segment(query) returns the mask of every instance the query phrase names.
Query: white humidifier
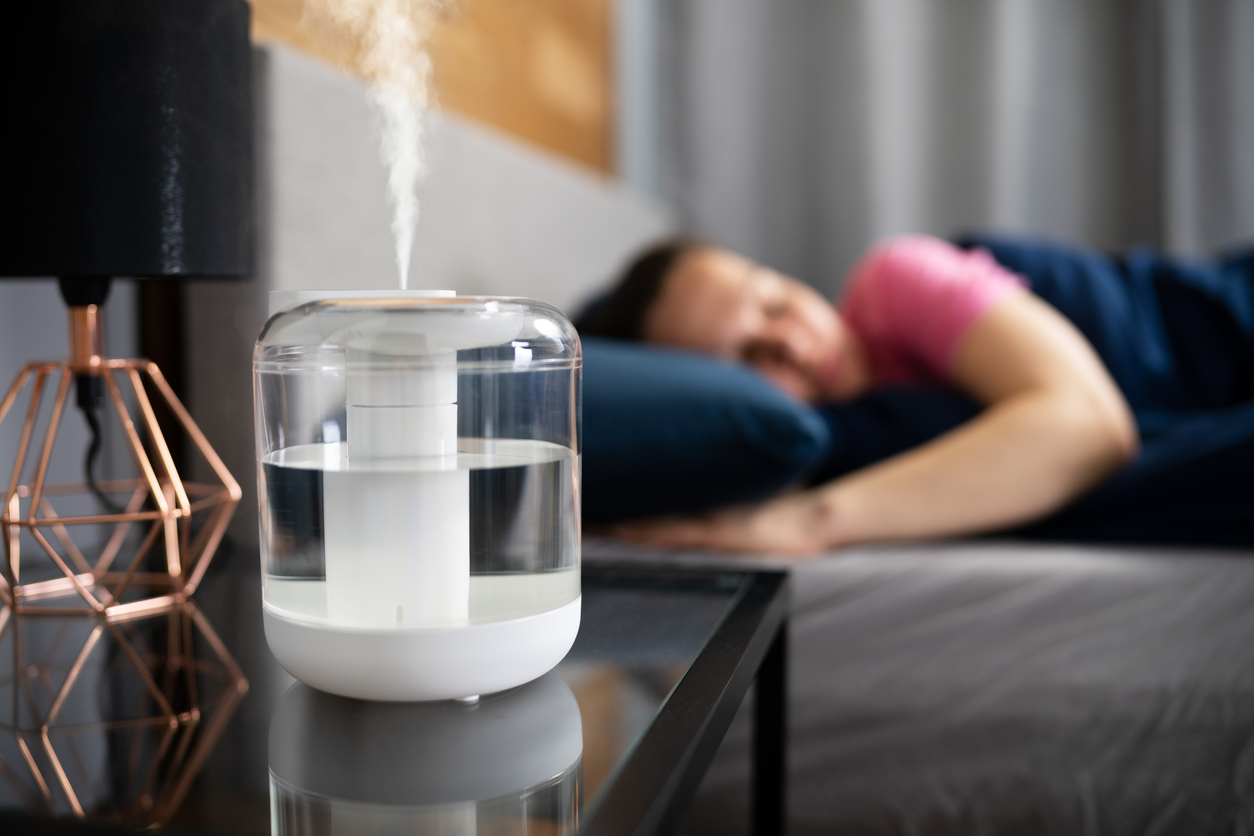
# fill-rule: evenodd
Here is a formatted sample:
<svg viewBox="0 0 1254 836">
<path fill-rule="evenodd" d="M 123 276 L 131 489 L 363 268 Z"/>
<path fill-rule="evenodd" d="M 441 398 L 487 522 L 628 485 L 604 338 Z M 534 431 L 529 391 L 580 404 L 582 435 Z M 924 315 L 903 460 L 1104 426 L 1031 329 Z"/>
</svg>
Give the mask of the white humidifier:
<svg viewBox="0 0 1254 836">
<path fill-rule="evenodd" d="M 271 314 L 254 351 L 264 624 L 269 647 L 286 671 L 312 687 L 342 696 L 391 701 L 466 699 L 518 686 L 549 671 L 570 650 L 580 623 L 579 491 L 580 345 L 573 327 L 558 310 L 540 301 L 460 296 L 437 291 L 272 293 Z"/>
</svg>

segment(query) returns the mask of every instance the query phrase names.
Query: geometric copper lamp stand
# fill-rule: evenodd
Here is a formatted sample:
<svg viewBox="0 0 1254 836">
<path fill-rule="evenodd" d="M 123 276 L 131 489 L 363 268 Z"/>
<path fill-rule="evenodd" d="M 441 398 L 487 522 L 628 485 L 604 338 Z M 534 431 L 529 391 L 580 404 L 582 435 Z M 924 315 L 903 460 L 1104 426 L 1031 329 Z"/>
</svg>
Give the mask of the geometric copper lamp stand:
<svg viewBox="0 0 1254 836">
<path fill-rule="evenodd" d="M 187 599 L 199 585 L 242 494 L 239 487 L 154 364 L 146 360 L 119 360 L 103 358 L 99 306 L 93 304 L 70 307 L 71 360 L 64 362 L 26 364 L 0 404 L 0 425 L 29 383 L 31 392 L 14 465 L 0 510 L 0 532 L 5 548 L 5 571 L 0 580 L 0 601 L 16 614 L 124 616 L 153 611 Z M 118 512 L 68 516 L 58 515 L 55 506 L 67 496 L 88 494 L 87 484 L 47 484 L 46 477 L 74 377 L 100 377 L 105 404 L 115 411 L 139 477 L 100 483 L 96 489 L 129 496 Z M 196 484 L 181 479 L 143 383 L 146 378 L 218 479 L 218 484 Z M 28 532 L 61 576 L 23 584 L 21 576 L 21 532 Z M 104 525 L 113 527 L 102 549 L 90 559 L 71 536 L 76 527 Z M 125 539 L 136 525 L 146 530 L 136 552 L 123 554 Z M 153 551 L 164 556 L 164 571 L 140 572 L 144 559 Z M 46 394 L 52 392 L 46 426 L 39 427 Z M 49 600 L 75 594 L 74 606 L 56 606 Z M 146 449 L 136 424 L 142 427 L 152 450 Z M 191 523 L 205 517 L 197 532 Z M 29 464 L 29 478 L 23 482 L 22 474 Z"/>
</svg>

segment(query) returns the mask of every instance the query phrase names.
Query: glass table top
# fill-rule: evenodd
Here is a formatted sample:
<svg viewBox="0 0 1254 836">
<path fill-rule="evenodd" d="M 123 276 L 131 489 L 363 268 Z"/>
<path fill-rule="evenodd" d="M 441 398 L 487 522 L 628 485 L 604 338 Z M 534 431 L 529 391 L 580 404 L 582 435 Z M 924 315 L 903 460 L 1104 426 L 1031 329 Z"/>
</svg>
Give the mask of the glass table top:
<svg viewBox="0 0 1254 836">
<path fill-rule="evenodd" d="M 263 639 L 257 555 L 241 550 L 221 551 L 192 605 L 112 625 L 98 619 L 0 614 L 0 811 L 26 810 L 143 825 L 169 823 L 183 830 L 243 833 L 417 832 L 462 833 L 570 833 L 599 801 L 669 695 L 742 592 L 746 574 L 679 575 L 601 572 L 584 567 L 582 628 L 571 652 L 553 672 L 517 690 L 483 697 L 476 703 L 389 704 L 360 702 L 322 694 L 296 682 L 274 662 Z"/>
</svg>

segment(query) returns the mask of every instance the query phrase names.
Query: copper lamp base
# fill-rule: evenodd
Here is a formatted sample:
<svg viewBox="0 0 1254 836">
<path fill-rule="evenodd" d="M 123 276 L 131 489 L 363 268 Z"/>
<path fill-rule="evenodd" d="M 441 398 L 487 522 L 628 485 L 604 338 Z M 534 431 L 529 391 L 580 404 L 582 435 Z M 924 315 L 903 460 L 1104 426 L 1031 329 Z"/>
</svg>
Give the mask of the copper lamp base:
<svg viewBox="0 0 1254 836">
<path fill-rule="evenodd" d="M 0 578 L 0 601 L 16 614 L 103 615 L 113 618 L 159 610 L 186 599 L 200 583 L 242 494 L 239 487 L 155 365 L 147 360 L 102 359 L 94 309 L 71 308 L 71 362 L 27 364 L 0 403 L 0 425 L 29 384 L 31 395 L 0 520 L 6 559 L 4 577 Z M 62 516 L 55 507 L 69 496 L 89 494 L 88 485 L 45 483 L 74 375 L 97 375 L 103 379 L 106 407 L 114 409 L 139 475 L 136 479 L 101 482 L 98 489 L 130 496 L 119 513 Z M 217 478 L 218 485 L 185 482 L 178 473 L 144 385 L 144 377 L 162 399 Z M 26 531 L 56 568 L 61 577 L 22 583 L 22 533 Z M 71 534 L 85 526 L 113 527 L 103 547 L 89 558 Z M 139 571 L 144 560 L 153 550 L 164 556 L 164 571 Z M 145 533 L 136 551 L 123 553 L 125 542 L 134 525 Z M 76 606 L 55 605 L 48 600 L 77 592 Z M 40 418 L 49 394 L 51 406 L 45 421 Z M 33 464 L 28 480 L 22 477 L 28 464 Z M 147 448 L 137 427 L 142 427 L 148 443 Z M 203 518 L 205 522 L 194 529 L 192 522 Z"/>
</svg>

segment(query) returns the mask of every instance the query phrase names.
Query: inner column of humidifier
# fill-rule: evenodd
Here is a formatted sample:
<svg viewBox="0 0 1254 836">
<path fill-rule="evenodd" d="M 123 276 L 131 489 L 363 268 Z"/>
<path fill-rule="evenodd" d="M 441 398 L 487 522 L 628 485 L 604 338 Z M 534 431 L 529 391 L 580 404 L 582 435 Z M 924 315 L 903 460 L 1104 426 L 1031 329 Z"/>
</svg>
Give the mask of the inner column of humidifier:
<svg viewBox="0 0 1254 836">
<path fill-rule="evenodd" d="M 468 620 L 470 564 L 469 472 L 457 467 L 457 378 L 455 350 L 438 350 L 422 353 L 387 354 L 351 347 L 347 350 L 347 456 L 338 471 L 324 472 L 324 522 L 328 615 L 332 621 L 372 627 L 424 627 L 463 624 Z"/>
</svg>

